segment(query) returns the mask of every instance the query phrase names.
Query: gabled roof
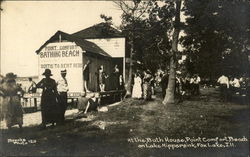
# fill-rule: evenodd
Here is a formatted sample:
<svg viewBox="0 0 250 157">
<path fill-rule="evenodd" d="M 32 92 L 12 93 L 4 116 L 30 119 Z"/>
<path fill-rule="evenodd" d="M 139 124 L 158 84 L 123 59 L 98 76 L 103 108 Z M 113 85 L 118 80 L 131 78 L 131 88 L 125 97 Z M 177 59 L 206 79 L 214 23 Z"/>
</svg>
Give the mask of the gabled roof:
<svg viewBox="0 0 250 157">
<path fill-rule="evenodd" d="M 95 25 L 82 30 L 72 34 L 73 35 L 82 38 L 87 39 L 104 38 L 109 38 L 120 37 L 124 37 L 124 35 L 119 31 L 111 26 L 110 24 L 106 23 L 100 23 Z"/>
<path fill-rule="evenodd" d="M 112 57 L 103 50 L 95 44 L 86 40 L 80 38 L 76 36 L 72 35 L 66 33 L 61 31 L 57 31 L 54 35 L 41 46 L 36 52 L 37 54 L 49 43 L 53 42 L 58 41 L 59 37 L 59 35 L 61 35 L 61 39 L 69 41 L 74 42 L 84 50 L 88 53 L 90 52 L 96 54 L 108 57 Z"/>
</svg>

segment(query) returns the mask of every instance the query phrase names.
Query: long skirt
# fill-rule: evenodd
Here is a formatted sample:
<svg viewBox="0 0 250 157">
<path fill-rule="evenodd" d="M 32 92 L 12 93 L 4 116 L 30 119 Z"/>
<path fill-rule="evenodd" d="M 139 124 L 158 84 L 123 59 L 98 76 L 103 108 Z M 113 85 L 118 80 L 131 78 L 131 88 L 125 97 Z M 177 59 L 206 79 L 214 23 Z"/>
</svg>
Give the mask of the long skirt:
<svg viewBox="0 0 250 157">
<path fill-rule="evenodd" d="M 24 124 L 23 123 L 23 112 L 20 100 L 21 99 L 17 96 L 8 96 L 3 99 L 3 107 L 4 115 L 6 122 L 7 127 L 10 127 L 17 124 L 20 125 Z"/>
<path fill-rule="evenodd" d="M 152 92 L 151 91 L 151 87 L 149 83 L 144 83 L 143 86 L 143 98 L 146 100 L 150 100 L 151 98 Z"/>
<path fill-rule="evenodd" d="M 141 84 L 137 84 L 135 83 L 133 87 L 132 94 L 132 98 L 138 98 L 138 99 L 142 97 L 142 89 Z"/>
<path fill-rule="evenodd" d="M 61 115 L 60 113 L 60 109 L 58 105 L 56 97 L 54 93 L 50 93 L 50 92 L 48 93 L 43 93 L 41 99 L 41 106 L 42 122 L 43 124 L 52 123 L 60 122 Z"/>
</svg>

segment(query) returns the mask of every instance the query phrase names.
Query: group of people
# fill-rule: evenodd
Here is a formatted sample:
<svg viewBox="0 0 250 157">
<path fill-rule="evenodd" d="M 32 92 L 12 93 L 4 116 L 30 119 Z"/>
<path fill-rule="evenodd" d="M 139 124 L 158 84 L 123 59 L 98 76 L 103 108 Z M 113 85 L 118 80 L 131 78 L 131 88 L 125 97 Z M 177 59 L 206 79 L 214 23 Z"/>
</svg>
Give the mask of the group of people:
<svg viewBox="0 0 250 157">
<path fill-rule="evenodd" d="M 108 83 L 108 82 L 112 80 L 113 88 L 115 90 L 122 90 L 124 87 L 123 77 L 120 73 L 120 71 L 117 65 L 116 64 L 113 70 L 111 75 L 108 75 L 104 70 L 104 66 L 102 65 L 98 68 L 98 72 L 96 73 L 97 77 L 97 82 L 98 86 L 97 91 L 103 92 L 107 90 L 106 87 Z"/>
<path fill-rule="evenodd" d="M 29 77 L 30 86 L 28 88 L 28 93 L 36 93 L 37 89 L 40 88 L 42 89 L 41 102 L 41 113 L 42 121 L 41 128 L 46 128 L 46 125 L 50 123 L 53 125 L 58 124 L 63 124 L 65 120 L 65 112 L 67 108 L 67 93 L 69 90 L 68 83 L 66 78 L 67 72 L 66 70 L 62 70 L 60 79 L 57 81 L 51 78 L 52 74 L 50 69 L 46 69 L 42 75 L 46 76 L 40 81 L 36 83 Z M 22 89 L 16 82 L 16 75 L 12 73 L 7 74 L 5 78 L 1 77 L 0 84 L 0 91 L 1 113 L 5 114 L 0 116 L 2 120 L 2 118 L 6 119 L 6 123 L 9 129 L 12 125 L 18 124 L 22 128 L 23 121 L 22 120 L 23 112 L 21 104 L 21 94 Z M 84 113 L 85 113 L 91 110 L 96 110 L 99 102 L 97 102 L 97 93 L 85 99 L 78 99 L 81 101 L 86 101 L 86 103 L 80 102 L 77 108 L 82 112 L 84 107 Z M 104 70 L 104 66 L 102 64 L 96 72 L 98 88 L 97 87 L 96 91 L 104 92 L 106 88 L 107 78 L 109 77 Z M 115 65 L 113 72 L 111 75 L 112 79 L 112 84 L 115 90 L 123 89 L 124 87 L 123 78 L 121 74 L 117 65 Z M 92 62 L 88 60 L 83 67 L 84 88 L 85 98 L 87 93 L 91 91 L 88 88 L 88 84 L 90 71 L 89 66 Z M 86 105 L 80 105 L 84 103 Z"/>
<path fill-rule="evenodd" d="M 132 93 L 132 97 L 135 98 L 139 98 L 137 99 L 143 98 L 148 100 L 151 99 L 151 95 L 154 94 L 154 90 L 156 86 L 161 86 L 162 90 L 162 94 L 163 98 L 164 98 L 166 94 L 166 90 L 168 86 L 169 74 L 167 71 L 163 72 L 164 71 L 157 71 L 154 77 L 149 70 L 146 71 L 145 70 L 141 76 L 140 72 L 136 72 L 134 75 L 134 83 Z M 200 95 L 200 85 L 201 79 L 198 75 L 198 74 L 183 76 L 179 73 L 176 74 L 175 83 L 175 93 L 176 95 L 181 97 L 185 95 L 192 96 L 196 96 Z"/>
<path fill-rule="evenodd" d="M 231 76 L 228 77 L 223 74 L 223 75 L 218 78 L 217 83 L 219 83 L 220 87 L 220 94 L 221 100 L 225 102 L 230 101 L 234 101 L 233 98 L 235 96 L 240 96 L 247 99 L 248 96 L 249 98 L 249 85 L 250 81 L 244 76 L 240 78 L 236 76 L 235 77 Z"/>
<path fill-rule="evenodd" d="M 197 75 L 199 74 L 195 74 L 191 76 L 189 75 L 183 76 L 179 73 L 176 74 L 175 83 L 175 94 L 181 98 L 183 97 L 181 96 L 196 96 L 200 95 L 200 86 L 201 78 Z M 164 98 L 166 94 L 166 90 L 168 86 L 169 74 L 170 73 L 167 72 L 163 73 L 161 79 L 160 78 L 160 82 L 162 89 L 162 94 L 163 98 Z"/>
<path fill-rule="evenodd" d="M 42 121 L 41 128 L 46 128 L 46 124 L 51 123 L 53 126 L 55 123 L 60 124 L 64 124 L 64 116 L 67 106 L 67 100 L 68 84 L 66 79 L 66 75 L 67 71 L 62 69 L 61 74 L 61 78 L 57 82 L 51 78 L 52 74 L 50 69 L 45 69 L 43 75 L 46 77 L 36 84 L 36 83 L 30 79 L 31 85 L 29 88 L 29 93 L 35 93 L 36 89 L 39 88 L 43 89 L 41 99 L 41 111 Z M 1 119 L 6 119 L 6 124 L 9 129 L 14 125 L 18 124 L 20 128 L 22 128 L 23 122 L 23 110 L 21 104 L 21 98 L 20 91 L 22 91 L 21 87 L 16 83 L 16 76 L 12 73 L 8 73 L 5 77 L 1 77 L 0 84 L 0 94 L 1 114 L 2 112 Z"/>
<path fill-rule="evenodd" d="M 154 94 L 154 78 L 150 71 L 149 70 L 145 70 L 147 71 L 144 71 L 142 77 L 139 71 L 135 73 L 134 78 L 134 83 L 132 91 L 132 98 L 142 99 L 140 98 L 142 98 L 146 100 L 150 100 L 152 98 L 152 94 Z"/>
<path fill-rule="evenodd" d="M 51 78 L 52 74 L 50 69 L 45 69 L 44 73 L 42 75 L 46 76 L 41 81 L 36 84 L 36 88 L 41 88 L 42 90 L 41 103 L 41 109 L 42 121 L 41 128 L 46 128 L 46 124 L 51 123 L 52 125 L 57 124 L 63 124 L 65 119 L 64 120 L 64 116 L 67 106 L 67 93 L 69 89 L 68 87 L 68 83 L 66 77 L 67 71 L 62 69 L 61 73 L 61 77 L 57 82 L 53 79 Z"/>
<path fill-rule="evenodd" d="M 96 91 L 98 91 L 102 92 L 106 91 L 107 84 L 109 80 L 112 80 L 114 88 L 113 86 L 114 91 L 115 90 L 120 90 L 124 88 L 123 76 L 122 76 L 118 67 L 116 64 L 111 75 L 108 75 L 104 69 L 104 67 L 105 66 L 101 65 L 100 66 L 95 74 L 97 77 L 97 87 Z M 90 71 L 89 69 L 91 62 L 90 60 L 87 60 L 87 63 L 83 66 L 83 70 L 84 86 L 84 91 L 86 92 L 90 92 L 89 88 L 88 87 L 89 77 Z"/>
</svg>

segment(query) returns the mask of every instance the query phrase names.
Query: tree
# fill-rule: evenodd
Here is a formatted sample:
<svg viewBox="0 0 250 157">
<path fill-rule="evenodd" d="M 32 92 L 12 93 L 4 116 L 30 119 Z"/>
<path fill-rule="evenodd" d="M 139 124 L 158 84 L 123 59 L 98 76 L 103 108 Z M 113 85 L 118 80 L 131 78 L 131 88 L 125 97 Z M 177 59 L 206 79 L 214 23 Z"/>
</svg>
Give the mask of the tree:
<svg viewBox="0 0 250 157">
<path fill-rule="evenodd" d="M 123 1 L 119 1 L 119 5 L 124 13 L 122 17 L 123 19 L 123 29 L 125 33 L 129 36 L 131 48 L 130 58 L 137 59 L 141 60 L 145 68 L 151 70 L 151 72 L 155 72 L 156 68 L 163 67 L 168 70 L 169 61 L 171 65 L 170 68 L 171 73 L 170 77 L 171 77 L 166 98 L 163 102 L 165 104 L 174 102 L 175 78 L 175 72 L 177 64 L 177 59 L 176 55 L 177 51 L 178 39 L 181 25 L 180 20 L 180 14 L 181 0 L 173 1 L 163 1 L 149 0 L 151 1 L 138 3 L 142 6 L 139 10 L 134 4 L 135 7 L 130 7 L 130 9 L 124 9 L 129 8 L 127 4 Z M 131 63 L 129 76 L 132 76 L 132 63 Z M 128 85 L 127 92 L 131 86 Z M 131 80 L 129 78 L 129 84 Z M 172 20 L 175 18 L 175 21 Z M 131 37 L 133 38 L 131 41 Z"/>
<path fill-rule="evenodd" d="M 181 27 L 182 23 L 180 22 L 181 0 L 175 1 L 151 1 L 151 5 L 147 12 L 149 17 L 144 21 L 146 26 L 141 37 L 139 41 L 143 42 L 145 44 L 142 46 L 143 50 L 143 60 L 146 68 L 148 64 L 149 65 L 153 65 L 151 69 L 156 69 L 156 66 L 162 66 L 166 69 L 170 69 L 170 77 L 167 90 L 165 100 L 164 98 L 163 104 L 174 103 L 175 79 L 175 74 L 177 65 L 177 61 L 178 49 L 177 50 L 179 34 Z"/>
<path fill-rule="evenodd" d="M 220 1 L 222 0 L 204 1 L 194 0 L 192 1 L 185 1 L 184 10 L 186 17 L 186 25 L 185 29 L 186 36 L 181 39 L 183 45 L 186 49 L 186 52 L 188 56 L 187 64 L 188 68 L 191 73 L 199 73 L 200 76 L 204 78 L 209 78 L 212 80 L 216 78 L 223 73 L 227 75 L 241 75 L 249 71 L 247 56 L 248 51 L 249 53 L 250 37 L 250 1 Z"/>
<path fill-rule="evenodd" d="M 134 36 L 135 28 L 135 22 L 139 20 L 146 11 L 148 6 L 149 6 L 149 2 L 142 2 L 139 0 L 127 1 L 121 0 L 119 1 L 114 1 L 115 4 L 123 11 L 122 18 L 122 24 L 121 28 L 123 31 L 123 33 L 127 35 L 128 43 L 130 47 L 129 58 L 130 58 L 129 63 L 129 75 L 126 89 L 126 93 L 125 97 L 127 96 L 131 96 L 132 89 L 131 86 L 132 80 L 133 66 L 133 62 L 134 48 L 135 34 Z"/>
<path fill-rule="evenodd" d="M 170 66 L 169 79 L 168 86 L 166 91 L 166 95 L 163 101 L 163 105 L 164 103 L 165 105 L 170 103 L 174 103 L 175 101 L 175 84 L 176 74 L 177 60 L 176 55 L 178 52 L 178 45 L 180 29 L 181 24 L 180 19 L 181 5 L 182 1 L 180 0 L 176 0 L 175 3 L 176 8 L 175 11 L 174 29 L 174 31 L 172 37 L 172 49 L 170 55 L 171 55 L 170 62 Z"/>
<path fill-rule="evenodd" d="M 156 72 L 157 69 L 161 68 L 166 69 L 169 65 L 169 58 L 170 60 L 169 52 L 171 48 L 171 40 L 170 36 L 165 34 L 170 32 L 172 30 L 172 26 L 170 21 L 172 20 L 171 10 L 170 9 L 162 8 L 158 6 L 159 1 L 151 1 L 149 9 L 147 11 L 147 18 L 142 19 L 136 23 L 136 30 L 135 34 L 136 38 L 135 43 L 135 49 L 136 51 L 135 56 L 139 60 L 143 63 L 145 69 L 149 69 L 152 73 Z"/>
</svg>

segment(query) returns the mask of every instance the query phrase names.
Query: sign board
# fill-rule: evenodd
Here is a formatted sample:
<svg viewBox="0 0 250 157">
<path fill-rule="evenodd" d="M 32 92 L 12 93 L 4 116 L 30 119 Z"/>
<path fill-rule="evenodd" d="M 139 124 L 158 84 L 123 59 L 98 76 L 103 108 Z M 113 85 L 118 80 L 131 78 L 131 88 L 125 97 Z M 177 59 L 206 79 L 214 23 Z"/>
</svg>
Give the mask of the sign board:
<svg viewBox="0 0 250 157">
<path fill-rule="evenodd" d="M 116 58 L 117 57 L 123 57 L 121 58 L 125 57 L 125 38 L 107 38 L 103 39 L 85 39 L 87 40 L 94 43 L 101 48 L 112 57 Z"/>
<path fill-rule="evenodd" d="M 82 64 L 82 54 L 83 50 L 73 42 L 58 42 L 54 43 L 50 43 L 43 48 L 40 52 L 38 58 L 39 56 L 39 80 L 40 80 L 45 77 L 42 74 L 46 68 L 51 70 L 53 75 L 52 78 L 56 80 L 56 81 L 60 79 L 61 76 L 60 71 L 65 69 L 67 70 L 67 74 L 66 78 L 68 82 L 69 88 L 69 92 L 77 93 L 83 91 L 83 87 Z"/>
</svg>

